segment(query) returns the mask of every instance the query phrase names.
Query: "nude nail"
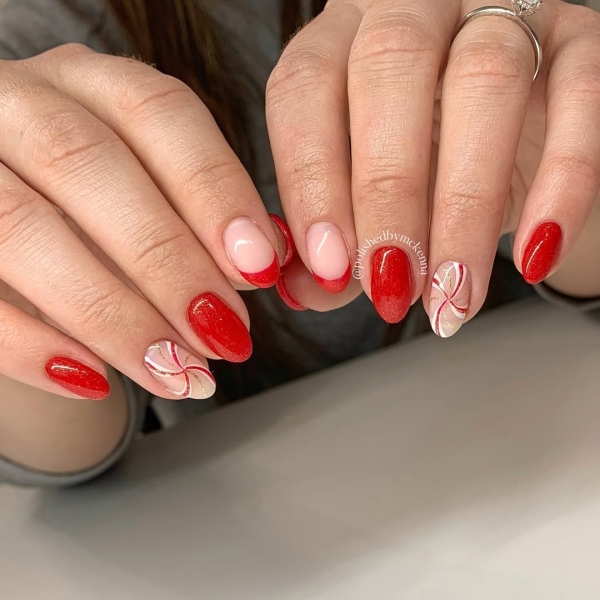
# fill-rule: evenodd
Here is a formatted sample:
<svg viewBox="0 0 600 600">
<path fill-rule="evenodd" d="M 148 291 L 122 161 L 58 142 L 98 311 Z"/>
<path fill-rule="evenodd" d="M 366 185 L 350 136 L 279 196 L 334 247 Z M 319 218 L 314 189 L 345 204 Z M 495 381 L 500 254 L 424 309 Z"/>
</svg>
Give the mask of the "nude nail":
<svg viewBox="0 0 600 600">
<path fill-rule="evenodd" d="M 344 237 L 338 226 L 332 223 L 322 222 L 313 224 L 308 230 L 306 238 L 307 250 L 314 279 L 329 293 L 341 293 L 347 286 L 350 280 L 351 271 L 347 245 Z"/>
<path fill-rule="evenodd" d="M 216 388 L 216 381 L 206 365 L 199 359 L 173 342 L 166 340 L 161 340 L 153 344 L 147 349 L 144 360 L 146 367 L 151 374 L 165 390 L 183 399 L 187 398 L 204 399 L 213 395 Z"/>
<path fill-rule="evenodd" d="M 246 217 L 240 217 L 231 221 L 224 232 L 224 245 L 231 260 L 242 276 L 251 284 L 261 288 L 268 288 L 275 284 L 279 276 L 279 261 L 276 253 L 266 236 L 252 220 Z"/>
<path fill-rule="evenodd" d="M 435 333 L 442 338 L 450 337 L 456 333 L 465 321 L 469 307 L 471 292 L 471 278 L 466 266 L 459 262 L 447 261 L 438 268 L 433 276 L 430 300 L 430 311 L 431 325 Z"/>
</svg>

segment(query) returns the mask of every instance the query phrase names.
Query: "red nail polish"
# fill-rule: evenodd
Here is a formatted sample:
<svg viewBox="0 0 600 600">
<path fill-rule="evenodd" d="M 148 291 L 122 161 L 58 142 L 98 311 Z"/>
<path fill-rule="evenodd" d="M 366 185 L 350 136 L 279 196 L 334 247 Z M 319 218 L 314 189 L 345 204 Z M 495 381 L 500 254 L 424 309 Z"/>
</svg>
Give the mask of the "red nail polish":
<svg viewBox="0 0 600 600">
<path fill-rule="evenodd" d="M 347 270 L 342 277 L 334 280 L 325 279 L 313 273 L 313 276 L 315 280 L 323 289 L 329 293 L 334 294 L 338 294 L 343 292 L 349 284 L 351 275 L 351 269 L 350 264 Z"/>
<path fill-rule="evenodd" d="M 240 271 L 240 274 L 251 284 L 259 288 L 268 288 L 273 286 L 279 278 L 280 272 L 277 254 L 272 264 L 268 268 L 256 273 L 248 273 Z"/>
<path fill-rule="evenodd" d="M 562 240 L 562 231 L 559 225 L 554 222 L 545 222 L 538 226 L 532 235 L 524 251 L 522 265 L 522 272 L 526 281 L 531 284 L 536 284 L 541 282 L 548 276 L 554 265 L 559 252 Z"/>
<path fill-rule="evenodd" d="M 400 322 L 406 315 L 411 306 L 413 294 L 413 279 L 411 262 L 407 254 L 402 250 L 396 247 L 386 247 L 376 250 L 373 254 L 371 265 L 371 294 L 373 303 L 378 313 L 389 324 Z"/>
<path fill-rule="evenodd" d="M 242 320 L 226 303 L 213 293 L 205 293 L 196 297 L 191 303 L 188 309 L 188 318 L 190 325 L 209 349 L 222 358 L 231 362 L 242 362 L 248 359 L 252 353 L 252 342 L 248 330 Z"/>
<path fill-rule="evenodd" d="M 308 309 L 300 303 L 294 299 L 290 293 L 285 281 L 285 277 L 284 273 L 282 273 L 276 285 L 276 288 L 282 301 L 291 309 L 297 311 L 305 311 Z"/>
<path fill-rule="evenodd" d="M 67 390 L 77 395 L 87 399 L 99 400 L 104 399 L 110 394 L 110 387 L 108 382 L 105 377 L 90 367 L 76 360 L 66 357 L 53 357 L 47 363 L 45 369 L 48 376 L 51 380 Z"/>
<path fill-rule="evenodd" d="M 276 225 L 280 233 L 285 245 L 285 251 L 283 261 L 281 268 L 286 267 L 292 260 L 296 252 L 295 246 L 291 232 L 286 222 L 281 219 L 277 214 L 269 214 L 269 216 Z"/>
</svg>

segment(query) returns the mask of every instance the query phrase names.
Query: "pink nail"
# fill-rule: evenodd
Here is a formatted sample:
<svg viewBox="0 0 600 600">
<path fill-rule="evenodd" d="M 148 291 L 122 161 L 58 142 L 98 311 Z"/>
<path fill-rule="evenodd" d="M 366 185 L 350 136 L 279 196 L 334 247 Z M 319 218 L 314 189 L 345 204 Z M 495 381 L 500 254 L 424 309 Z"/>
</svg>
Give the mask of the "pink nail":
<svg viewBox="0 0 600 600">
<path fill-rule="evenodd" d="M 430 315 L 432 328 L 437 335 L 443 338 L 451 337 L 460 329 L 467 315 L 470 301 L 471 289 L 471 279 L 466 267 L 462 263 L 447 261 L 438 268 L 433 277 L 430 301 Z"/>
<path fill-rule="evenodd" d="M 331 223 L 321 222 L 312 225 L 307 232 L 307 249 L 314 279 L 329 293 L 341 293 L 347 286 L 350 280 L 351 271 L 348 250 L 344 237 L 339 227 Z"/>
<path fill-rule="evenodd" d="M 216 387 L 215 379 L 205 364 L 199 359 L 173 342 L 166 340 L 162 340 L 153 344 L 147 349 L 144 360 L 146 368 L 165 390 L 183 399 L 187 398 L 202 399 L 210 397 L 214 394 Z"/>
<path fill-rule="evenodd" d="M 231 260 L 242 276 L 250 283 L 261 288 L 268 288 L 275 284 L 279 276 L 279 261 L 274 249 L 264 234 L 252 220 L 246 217 L 240 217 L 231 221 L 224 232 L 224 242 L 226 250 Z"/>
</svg>

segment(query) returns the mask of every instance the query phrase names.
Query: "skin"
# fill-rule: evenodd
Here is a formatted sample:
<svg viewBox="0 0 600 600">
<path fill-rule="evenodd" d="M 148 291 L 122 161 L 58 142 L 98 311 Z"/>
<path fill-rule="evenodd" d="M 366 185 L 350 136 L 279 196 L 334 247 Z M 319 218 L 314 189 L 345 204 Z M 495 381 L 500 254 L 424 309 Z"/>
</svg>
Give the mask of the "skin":
<svg viewBox="0 0 600 600">
<path fill-rule="evenodd" d="M 326 294 L 312 279 L 306 244 L 306 229 L 315 222 L 332 222 L 342 230 L 353 257 L 359 242 L 389 228 L 428 247 L 429 275 L 421 275 L 416 262 L 414 302 L 422 295 L 427 309 L 432 270 L 446 259 L 468 264 L 474 284 L 468 320 L 478 312 L 484 302 L 499 235 L 515 231 L 514 259 L 519 269 L 524 248 L 537 225 L 549 219 L 560 223 L 564 236 L 558 263 L 547 282 L 563 293 L 585 297 L 600 295 L 600 216 L 597 207 L 600 181 L 600 16 L 592 11 L 551 0 L 531 20 L 545 47 L 545 67 L 532 88 L 533 56 L 530 42 L 513 22 L 499 18 L 478 19 L 452 39 L 461 16 L 485 3 L 473 0 L 419 0 L 330 0 L 324 12 L 290 41 L 268 84 L 266 109 L 282 202 L 300 255 L 286 272 L 287 287 L 302 305 L 323 312 L 346 304 L 363 291 L 370 294 L 370 272 L 339 295 Z M 88 402 L 60 402 L 55 395 L 70 396 L 40 374 L 47 354 L 68 354 L 106 374 L 105 360 L 154 394 L 165 396 L 140 363 L 145 347 L 156 339 L 173 339 L 207 358 L 215 358 L 190 330 L 185 318 L 186 303 L 196 294 L 210 290 L 224 298 L 248 325 L 248 315 L 234 288 L 245 284 L 222 247 L 223 230 L 232 218 L 250 215 L 277 249 L 277 239 L 255 189 L 200 101 L 182 84 L 130 59 L 101 56 L 81 46 L 65 46 L 27 61 L 1 63 L 0 78 L 0 194 L 0 252 L 5 304 L 1 304 L 0 427 L 10 441 L 0 452 L 15 460 L 49 470 L 76 470 L 101 459 L 113 448 L 127 420 L 122 393 L 118 389 L 91 414 Z M 68 439 L 57 451 L 51 434 L 41 437 L 33 453 L 27 446 L 44 428 Z M 28 418 L 40 405 L 46 406 L 43 422 Z M 61 431 L 66 418 L 77 426 Z"/>
<path fill-rule="evenodd" d="M 500 233 L 515 232 L 514 260 L 520 271 L 525 244 L 539 223 L 550 220 L 560 223 L 564 235 L 561 251 L 548 283 L 573 296 L 600 295 L 599 260 L 581 262 L 581 256 L 597 257 L 599 218 L 594 210 L 600 186 L 600 15 L 591 10 L 555 0 L 546 0 L 541 10 L 529 19 L 545 47 L 545 63 L 533 87 L 534 56 L 529 38 L 509 19 L 489 17 L 472 22 L 452 41 L 461 16 L 486 4 L 476 0 L 450 0 L 442 10 L 437 0 L 330 0 L 324 12 L 292 39 L 272 75 L 267 90 L 267 115 L 282 201 L 303 264 L 310 270 L 305 233 L 313 222 L 333 222 L 343 231 L 353 258 L 358 245 L 388 229 L 428 246 L 429 276 L 421 275 L 416 256 L 410 252 L 415 278 L 414 302 L 421 296 L 428 311 L 432 272 L 447 259 L 467 264 L 474 283 L 467 320 L 475 316 L 484 302 Z M 327 295 L 298 268 L 286 278 L 288 290 L 303 306 L 322 311 L 345 305 L 363 291 L 370 296 L 369 256 L 364 259 L 365 276 L 338 296 Z"/>
</svg>

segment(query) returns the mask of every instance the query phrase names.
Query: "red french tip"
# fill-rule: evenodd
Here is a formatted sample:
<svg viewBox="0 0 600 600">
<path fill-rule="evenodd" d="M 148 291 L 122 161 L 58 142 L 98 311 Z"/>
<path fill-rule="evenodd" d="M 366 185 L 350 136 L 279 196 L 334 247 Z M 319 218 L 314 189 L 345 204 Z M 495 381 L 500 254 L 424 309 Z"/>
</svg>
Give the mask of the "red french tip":
<svg viewBox="0 0 600 600">
<path fill-rule="evenodd" d="M 562 229 L 556 222 L 545 222 L 538 226 L 532 235 L 524 251 L 522 263 L 522 272 L 526 281 L 531 284 L 537 284 L 544 280 L 550 273 L 554 266 L 561 247 L 562 239 Z"/>
<path fill-rule="evenodd" d="M 105 377 L 90 367 L 72 358 L 64 357 L 52 357 L 47 363 L 45 369 L 48 376 L 51 380 L 70 392 L 87 399 L 96 400 L 102 400 L 109 396 L 110 392 L 110 385 Z"/>
<path fill-rule="evenodd" d="M 293 310 L 298 311 L 305 311 L 308 309 L 296 300 L 293 297 L 290 293 L 285 281 L 284 273 L 282 273 L 276 285 L 276 288 L 281 299 L 287 306 Z"/>
<path fill-rule="evenodd" d="M 287 223 L 276 214 L 269 214 L 269 216 L 276 225 L 280 232 L 285 244 L 285 249 L 283 261 L 281 267 L 287 267 L 295 256 L 296 250 L 292 235 Z"/>
<path fill-rule="evenodd" d="M 406 252 L 396 247 L 386 247 L 376 250 L 373 254 L 371 265 L 371 295 L 373 303 L 378 313 L 386 322 L 391 324 L 400 322 L 407 314 L 411 306 L 413 294 L 413 279 L 411 262 Z"/>
<path fill-rule="evenodd" d="M 276 284 L 280 274 L 279 260 L 277 255 L 275 254 L 272 264 L 267 268 L 257 273 L 250 273 L 240 272 L 241 275 L 251 284 L 259 288 L 269 288 Z"/>
<path fill-rule="evenodd" d="M 246 326 L 237 314 L 223 300 L 213 293 L 205 293 L 196 297 L 191 303 L 188 309 L 188 321 L 195 332 L 211 351 L 226 360 L 238 363 L 246 360 L 252 355 L 252 341 Z"/>
<path fill-rule="evenodd" d="M 351 275 L 351 269 L 350 264 L 347 270 L 342 277 L 332 280 L 324 279 L 313 272 L 313 277 L 318 284 L 327 292 L 333 294 L 339 294 L 343 292 L 347 287 L 350 281 Z"/>
</svg>

